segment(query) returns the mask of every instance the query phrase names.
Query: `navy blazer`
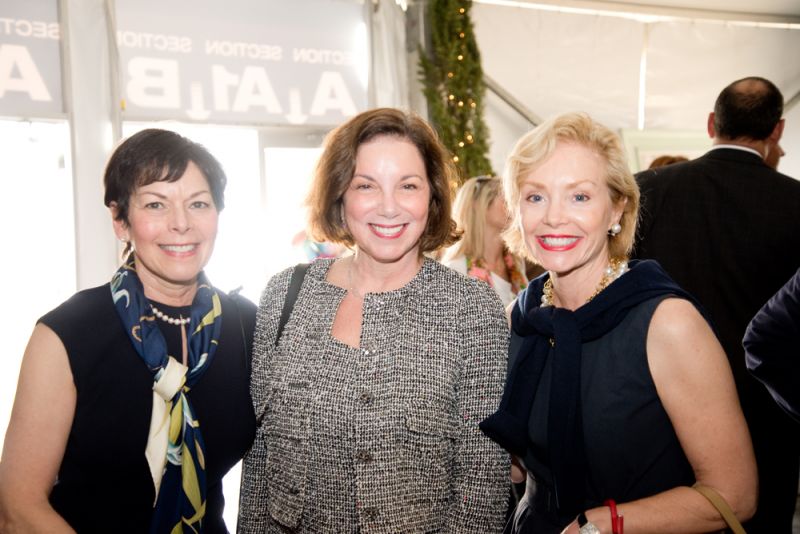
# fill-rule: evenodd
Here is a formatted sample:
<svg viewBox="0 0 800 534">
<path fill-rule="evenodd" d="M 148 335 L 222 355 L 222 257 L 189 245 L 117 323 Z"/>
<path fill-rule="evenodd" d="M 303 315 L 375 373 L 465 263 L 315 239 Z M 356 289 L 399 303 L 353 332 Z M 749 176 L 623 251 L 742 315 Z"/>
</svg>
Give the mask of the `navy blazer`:
<svg viewBox="0 0 800 534">
<path fill-rule="evenodd" d="M 800 422 L 800 268 L 794 276 L 773 296 L 755 316 L 748 326 L 743 342 L 748 370 L 765 385 L 777 403 L 798 422 Z"/>
</svg>

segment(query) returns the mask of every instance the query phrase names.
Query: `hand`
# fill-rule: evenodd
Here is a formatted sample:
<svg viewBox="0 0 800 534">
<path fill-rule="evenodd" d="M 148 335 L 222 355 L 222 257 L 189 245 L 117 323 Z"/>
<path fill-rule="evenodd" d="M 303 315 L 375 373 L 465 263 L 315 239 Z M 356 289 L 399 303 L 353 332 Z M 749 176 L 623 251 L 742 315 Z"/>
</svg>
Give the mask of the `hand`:
<svg viewBox="0 0 800 534">
<path fill-rule="evenodd" d="M 593 523 L 602 534 L 611 534 L 612 530 L 611 525 L 611 519 L 609 507 L 599 507 L 588 510 L 585 512 L 588 522 Z M 567 526 L 560 534 L 579 534 L 579 528 L 577 518 Z"/>
<path fill-rule="evenodd" d="M 511 471 L 510 473 L 511 481 L 516 484 L 524 482 L 527 478 L 527 474 L 525 470 L 521 465 L 520 461 L 517 457 L 512 455 L 511 460 Z"/>
<path fill-rule="evenodd" d="M 579 534 L 579 529 L 578 525 L 577 520 L 576 520 L 571 523 L 563 530 L 562 530 L 561 534 Z"/>
</svg>

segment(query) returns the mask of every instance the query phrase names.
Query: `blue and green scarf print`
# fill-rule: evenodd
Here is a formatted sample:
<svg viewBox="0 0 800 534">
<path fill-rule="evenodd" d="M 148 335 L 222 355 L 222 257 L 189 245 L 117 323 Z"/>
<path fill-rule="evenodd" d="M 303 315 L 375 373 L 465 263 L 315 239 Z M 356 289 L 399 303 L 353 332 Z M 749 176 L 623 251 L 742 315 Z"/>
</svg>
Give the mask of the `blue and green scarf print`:
<svg viewBox="0 0 800 534">
<path fill-rule="evenodd" d="M 206 505 L 206 479 L 204 446 L 199 422 L 195 417 L 187 394 L 211 363 L 217 346 L 221 329 L 221 306 L 219 296 L 201 271 L 198 280 L 198 288 L 191 306 L 191 319 L 187 330 L 188 360 L 186 366 L 167 354 L 167 345 L 135 269 L 134 255 L 132 253 L 114 275 L 111 282 L 112 298 L 125 330 L 138 353 L 154 376 L 154 397 L 153 416 L 146 454 L 157 494 L 149 532 L 177 534 L 202 531 Z"/>
</svg>

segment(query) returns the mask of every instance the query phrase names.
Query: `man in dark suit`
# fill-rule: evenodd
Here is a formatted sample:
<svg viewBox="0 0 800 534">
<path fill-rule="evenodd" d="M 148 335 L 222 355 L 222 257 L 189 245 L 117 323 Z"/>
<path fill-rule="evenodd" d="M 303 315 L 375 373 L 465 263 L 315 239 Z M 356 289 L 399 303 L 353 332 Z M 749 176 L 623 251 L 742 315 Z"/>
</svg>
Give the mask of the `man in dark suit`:
<svg viewBox="0 0 800 534">
<path fill-rule="evenodd" d="M 708 312 L 730 362 L 753 441 L 759 473 L 759 500 L 756 515 L 746 526 L 749 533 L 791 534 L 800 466 L 800 427 L 778 408 L 766 390 L 746 370 L 742 342 L 747 325 L 754 315 L 800 266 L 800 182 L 769 167 L 765 162 L 771 150 L 780 150 L 778 143 L 784 128 L 782 95 L 774 84 L 764 78 L 750 77 L 732 83 L 721 92 L 708 119 L 708 131 L 714 146 L 704 155 L 694 160 L 645 171 L 637 175 L 642 195 L 641 221 L 635 257 L 656 259 L 682 287 L 697 297 Z"/>
</svg>

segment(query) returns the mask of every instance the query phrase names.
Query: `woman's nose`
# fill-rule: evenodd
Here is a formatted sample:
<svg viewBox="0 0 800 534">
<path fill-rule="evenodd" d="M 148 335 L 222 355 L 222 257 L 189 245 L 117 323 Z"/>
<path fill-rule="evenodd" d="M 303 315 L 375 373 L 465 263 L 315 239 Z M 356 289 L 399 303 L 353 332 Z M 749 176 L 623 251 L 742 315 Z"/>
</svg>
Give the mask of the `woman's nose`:
<svg viewBox="0 0 800 534">
<path fill-rule="evenodd" d="M 170 221 L 171 229 L 180 233 L 186 232 L 190 227 L 190 217 L 185 208 L 178 206 L 171 210 L 171 217 Z"/>
<path fill-rule="evenodd" d="M 379 208 L 379 215 L 390 217 L 396 215 L 398 211 L 397 202 L 393 192 L 389 191 L 382 194 Z"/>
</svg>

